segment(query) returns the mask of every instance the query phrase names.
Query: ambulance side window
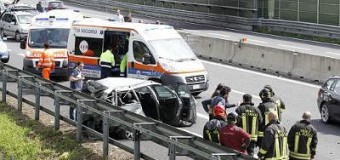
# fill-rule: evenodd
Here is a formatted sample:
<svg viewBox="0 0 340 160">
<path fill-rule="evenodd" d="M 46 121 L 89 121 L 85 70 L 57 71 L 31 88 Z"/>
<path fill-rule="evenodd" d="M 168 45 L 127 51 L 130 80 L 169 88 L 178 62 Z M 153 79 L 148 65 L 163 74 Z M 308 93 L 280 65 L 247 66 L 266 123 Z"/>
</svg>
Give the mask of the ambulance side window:
<svg viewBox="0 0 340 160">
<path fill-rule="evenodd" d="M 152 60 L 153 60 L 152 64 L 154 64 L 154 61 L 149 49 L 147 47 L 143 42 L 138 41 L 134 41 L 133 44 L 133 53 L 135 60 L 139 62 L 143 62 L 143 60 L 144 54 L 148 54 L 150 55 Z"/>
</svg>

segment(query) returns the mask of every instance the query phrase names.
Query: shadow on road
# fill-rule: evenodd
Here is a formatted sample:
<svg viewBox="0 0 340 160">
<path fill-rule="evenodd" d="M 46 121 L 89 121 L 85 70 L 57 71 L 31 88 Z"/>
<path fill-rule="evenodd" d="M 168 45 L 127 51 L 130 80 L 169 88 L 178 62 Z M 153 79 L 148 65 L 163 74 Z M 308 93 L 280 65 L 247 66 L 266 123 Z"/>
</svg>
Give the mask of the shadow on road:
<svg viewBox="0 0 340 160">
<path fill-rule="evenodd" d="M 340 134 L 340 126 L 339 122 L 335 123 L 327 124 L 323 123 L 321 119 L 315 119 L 311 120 L 311 122 L 313 125 L 318 131 L 319 132 L 325 134 L 327 134 L 339 136 Z"/>
</svg>

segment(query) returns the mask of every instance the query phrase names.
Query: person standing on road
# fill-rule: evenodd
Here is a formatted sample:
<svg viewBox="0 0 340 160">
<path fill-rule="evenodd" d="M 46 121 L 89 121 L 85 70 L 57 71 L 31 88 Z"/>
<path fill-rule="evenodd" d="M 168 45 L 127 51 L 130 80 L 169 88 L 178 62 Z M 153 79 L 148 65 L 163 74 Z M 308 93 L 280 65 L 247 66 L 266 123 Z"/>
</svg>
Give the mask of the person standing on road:
<svg viewBox="0 0 340 160">
<path fill-rule="evenodd" d="M 119 9 L 116 10 L 116 14 L 115 17 L 116 15 L 115 20 L 118 22 L 124 22 L 124 18 Z"/>
<path fill-rule="evenodd" d="M 76 91 L 82 91 L 83 85 L 83 81 L 85 78 L 82 74 L 83 66 L 84 68 L 84 63 L 82 62 L 77 62 L 74 68 L 71 73 L 71 74 L 69 78 L 70 84 L 70 88 Z M 70 119 L 75 120 L 77 116 L 76 115 L 76 111 L 75 106 L 70 106 L 69 115 Z"/>
<path fill-rule="evenodd" d="M 304 112 L 302 116 L 302 120 L 297 122 L 295 125 L 293 125 L 288 134 L 288 144 L 290 152 L 289 153 L 289 159 L 292 160 L 313 160 L 316 153 L 316 149 L 318 141 L 317 135 L 317 131 L 314 127 L 310 122 L 311 118 L 311 113 L 309 112 Z"/>
<path fill-rule="evenodd" d="M 247 149 L 247 151 L 250 156 L 254 156 L 254 149 L 256 146 L 256 144 L 258 136 L 258 127 L 262 122 L 262 117 L 260 111 L 256 108 L 252 102 L 252 96 L 249 94 L 244 94 L 243 97 L 243 101 L 240 105 L 235 111 L 238 115 L 239 119 L 237 125 L 240 127 L 245 131 L 251 135 L 251 140 L 249 145 Z"/>
<path fill-rule="evenodd" d="M 213 106 L 214 107 L 219 104 L 225 107 L 225 111 L 227 107 L 228 108 L 236 107 L 236 104 L 230 104 L 228 101 L 229 94 L 231 90 L 231 88 L 227 86 L 225 86 L 221 88 L 220 93 L 219 95 L 212 98 L 211 101 L 210 106 L 210 110 L 213 110 Z M 212 118 L 213 115 L 211 114 L 210 113 L 209 118 Z"/>
<path fill-rule="evenodd" d="M 112 48 L 111 46 L 107 46 L 107 47 L 106 51 L 101 54 L 100 57 L 99 63 L 101 68 L 101 79 L 112 76 L 112 69 L 115 65 L 115 61 L 114 56 L 111 50 L 112 50 Z"/>
<path fill-rule="evenodd" d="M 288 151 L 287 136 L 287 132 L 284 126 L 279 123 L 278 118 L 277 112 L 273 111 L 269 111 L 271 112 L 268 115 L 269 121 L 270 121 L 266 126 L 262 143 L 258 154 L 258 158 L 261 160 L 273 159 L 274 160 L 286 160 L 287 158 Z"/>
<path fill-rule="evenodd" d="M 271 94 L 270 93 L 272 101 L 277 105 L 279 110 L 278 115 L 279 121 L 282 121 L 282 113 L 285 109 L 285 104 L 280 97 L 277 96 L 274 92 L 271 86 L 270 85 L 266 85 L 263 87 L 269 90 Z M 260 96 L 261 98 L 261 95 Z"/>
<path fill-rule="evenodd" d="M 210 108 L 211 100 L 212 98 L 219 95 L 220 94 L 220 90 L 225 86 L 223 83 L 222 83 L 218 84 L 218 85 L 212 95 L 211 98 L 208 99 L 201 102 L 202 105 L 204 110 L 209 114 L 211 114 L 212 109 L 211 111 L 210 109 L 211 107 Z"/>
<path fill-rule="evenodd" d="M 224 126 L 227 125 L 226 118 L 226 112 L 223 106 L 218 105 L 214 107 L 213 114 L 214 114 L 214 118 L 207 122 L 204 127 L 203 132 L 203 139 L 211 141 L 219 144 L 220 140 L 219 133 L 219 129 Z"/>
<path fill-rule="evenodd" d="M 44 51 L 41 53 L 39 61 L 37 65 L 37 70 L 42 69 L 42 75 L 44 79 L 50 80 L 50 77 L 51 71 L 55 69 L 55 65 L 54 54 L 49 50 L 49 46 L 48 43 L 44 43 Z"/>
<path fill-rule="evenodd" d="M 234 149 L 235 150 L 244 154 L 247 154 L 247 148 L 249 144 L 250 140 L 250 135 L 241 128 L 236 126 L 237 120 L 237 115 L 233 113 L 229 113 L 227 118 L 227 122 L 228 124 L 220 129 L 219 131 L 220 139 L 220 144 L 228 148 Z"/>
<path fill-rule="evenodd" d="M 265 88 L 260 91 L 261 98 L 262 102 L 259 104 L 258 108 L 260 111 L 262 119 L 262 123 L 259 126 L 258 138 L 257 143 L 258 146 L 261 147 L 262 142 L 261 142 L 264 135 L 263 136 L 266 125 L 270 122 L 268 115 L 271 111 L 275 111 L 277 114 L 278 110 L 276 104 L 272 101 L 271 97 L 270 92 L 267 88 Z"/>
</svg>

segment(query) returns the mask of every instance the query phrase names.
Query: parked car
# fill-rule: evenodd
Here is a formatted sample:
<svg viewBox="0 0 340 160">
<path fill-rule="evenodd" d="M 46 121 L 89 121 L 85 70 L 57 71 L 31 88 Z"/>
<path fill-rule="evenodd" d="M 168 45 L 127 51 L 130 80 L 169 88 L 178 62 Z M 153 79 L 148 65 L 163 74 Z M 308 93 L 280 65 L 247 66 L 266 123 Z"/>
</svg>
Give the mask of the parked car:
<svg viewBox="0 0 340 160">
<path fill-rule="evenodd" d="M 2 16 L 0 20 L 0 31 L 1 37 L 10 36 L 14 37 L 16 41 L 20 41 L 22 38 L 27 37 L 28 32 L 31 21 L 33 15 L 31 14 L 32 13 L 19 11 L 20 12 L 5 12 Z"/>
<path fill-rule="evenodd" d="M 179 85 L 176 90 L 170 86 L 165 86 L 159 83 L 153 81 L 130 78 L 111 77 L 98 80 L 90 80 L 86 82 L 86 90 L 89 91 L 92 96 L 103 100 L 114 105 L 135 113 L 158 120 L 173 126 L 190 126 L 196 122 L 196 104 L 194 98 L 186 85 Z M 124 132 L 121 136 L 128 135 L 129 132 Z M 122 138 L 129 137 L 126 136 Z"/>
<path fill-rule="evenodd" d="M 4 43 L 2 38 L 0 38 L 0 58 L 1 62 L 6 63 L 9 61 L 10 55 L 11 50 L 9 49 L 8 48 L 6 44 L 7 43 Z"/>
<path fill-rule="evenodd" d="M 56 0 L 42 0 L 38 1 L 41 2 L 41 5 L 45 11 L 48 11 L 56 9 L 65 9 L 65 7 L 62 1 Z"/>
<path fill-rule="evenodd" d="M 340 76 L 334 76 L 330 78 L 323 84 L 318 93 L 317 103 L 321 116 L 321 118 L 324 123 L 328 123 L 334 121 L 340 122 Z"/>
<path fill-rule="evenodd" d="M 17 11 L 29 12 L 33 15 L 35 15 L 39 13 L 34 6 L 32 6 L 28 4 L 20 3 L 16 3 L 18 4 L 12 4 L 7 6 L 5 12 L 19 12 Z"/>
</svg>

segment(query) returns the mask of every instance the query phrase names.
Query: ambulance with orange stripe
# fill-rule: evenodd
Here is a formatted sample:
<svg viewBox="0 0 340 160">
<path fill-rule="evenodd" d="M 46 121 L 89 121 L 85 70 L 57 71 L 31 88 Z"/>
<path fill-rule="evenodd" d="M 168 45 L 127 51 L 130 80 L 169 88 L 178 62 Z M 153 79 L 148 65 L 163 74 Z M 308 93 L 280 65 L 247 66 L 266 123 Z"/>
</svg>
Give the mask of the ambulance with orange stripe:
<svg viewBox="0 0 340 160">
<path fill-rule="evenodd" d="M 44 43 L 48 43 L 50 46 L 50 48 L 54 54 L 55 60 L 55 70 L 50 74 L 53 76 L 59 76 L 68 77 L 68 66 L 67 43 L 71 26 L 74 21 L 83 19 L 82 13 L 72 10 L 68 10 L 65 9 L 61 10 L 54 10 L 36 15 L 32 19 L 31 25 L 29 29 L 28 36 L 22 41 L 19 48 L 26 49 L 26 53 L 23 62 L 23 70 L 38 74 L 42 71 L 36 71 L 36 66 L 39 60 L 40 56 L 43 51 L 44 47 Z"/>
<path fill-rule="evenodd" d="M 142 79 L 146 79 L 176 86 L 183 84 L 188 84 L 190 91 L 194 94 L 198 94 L 208 89 L 208 75 L 203 65 L 184 40 L 173 27 L 166 25 L 147 24 L 137 23 L 125 23 L 110 21 L 99 19 L 91 18 L 76 22 L 72 25 L 68 42 L 68 48 L 70 64 L 81 61 L 85 63 L 85 67 L 82 73 L 88 78 L 100 79 L 100 67 L 98 63 L 100 55 L 108 46 L 112 46 L 115 57 L 116 66 L 112 71 L 114 75 L 119 76 L 119 64 L 126 53 L 127 59 L 126 76 Z"/>
</svg>

